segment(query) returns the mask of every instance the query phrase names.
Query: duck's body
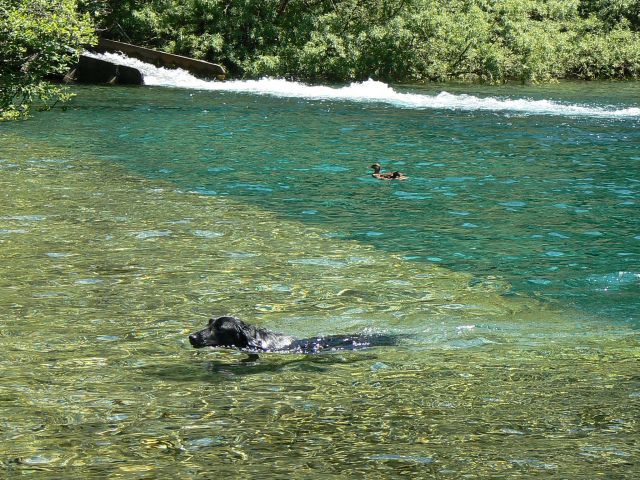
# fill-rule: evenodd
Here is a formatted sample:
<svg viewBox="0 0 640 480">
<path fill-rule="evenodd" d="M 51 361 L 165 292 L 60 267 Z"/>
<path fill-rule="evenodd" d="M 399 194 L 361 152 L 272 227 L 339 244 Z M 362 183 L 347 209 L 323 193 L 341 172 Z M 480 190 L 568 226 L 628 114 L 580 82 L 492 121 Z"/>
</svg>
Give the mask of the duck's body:
<svg viewBox="0 0 640 480">
<path fill-rule="evenodd" d="M 407 176 L 402 173 L 398 171 L 383 173 L 380 172 L 382 166 L 378 163 L 374 163 L 369 167 L 374 170 L 373 177 L 382 180 L 404 180 L 408 178 Z"/>
</svg>

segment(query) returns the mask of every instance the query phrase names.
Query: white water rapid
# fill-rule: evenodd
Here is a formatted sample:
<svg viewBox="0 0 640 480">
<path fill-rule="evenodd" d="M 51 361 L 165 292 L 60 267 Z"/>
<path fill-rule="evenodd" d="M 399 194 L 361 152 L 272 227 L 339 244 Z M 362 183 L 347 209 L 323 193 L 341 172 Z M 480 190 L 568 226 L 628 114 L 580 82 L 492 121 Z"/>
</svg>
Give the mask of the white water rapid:
<svg viewBox="0 0 640 480">
<path fill-rule="evenodd" d="M 85 53 L 85 55 L 136 68 L 142 72 L 145 85 L 190 89 L 247 93 L 280 97 L 346 101 L 366 103 L 383 103 L 400 108 L 415 109 L 450 109 L 448 110 L 510 112 L 529 115 L 581 116 L 607 118 L 640 118 L 640 107 L 631 106 L 627 107 L 603 106 L 562 103 L 550 100 L 537 100 L 522 98 L 490 97 L 481 97 L 465 94 L 452 94 L 444 91 L 434 95 L 398 92 L 388 85 L 382 82 L 371 80 L 355 83 L 342 87 L 316 86 L 280 79 L 265 78 L 258 80 L 209 81 L 196 78 L 185 70 L 161 68 L 120 54 L 110 53 L 101 54 Z"/>
</svg>

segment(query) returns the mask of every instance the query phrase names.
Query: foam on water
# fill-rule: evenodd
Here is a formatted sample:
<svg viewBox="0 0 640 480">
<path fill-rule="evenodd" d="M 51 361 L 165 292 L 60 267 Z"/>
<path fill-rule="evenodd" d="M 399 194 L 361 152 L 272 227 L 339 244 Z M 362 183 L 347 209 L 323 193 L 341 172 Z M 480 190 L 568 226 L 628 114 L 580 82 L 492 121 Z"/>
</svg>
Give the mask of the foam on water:
<svg viewBox="0 0 640 480">
<path fill-rule="evenodd" d="M 444 91 L 435 95 L 398 92 L 385 83 L 373 80 L 362 82 L 355 82 L 343 87 L 331 87 L 319 85 L 310 85 L 281 79 L 265 78 L 258 80 L 209 81 L 196 78 L 185 70 L 160 68 L 120 54 L 110 53 L 99 54 L 84 53 L 89 56 L 136 68 L 141 71 L 146 85 L 266 95 L 291 98 L 304 98 L 316 100 L 332 100 L 368 103 L 385 103 L 399 108 L 418 109 L 442 109 L 472 111 L 495 111 L 514 112 L 522 114 L 536 114 L 570 116 L 582 116 L 608 118 L 640 118 L 640 107 L 628 107 L 624 108 L 560 103 L 549 100 L 535 100 L 523 98 L 481 97 L 464 94 L 452 94 Z"/>
<path fill-rule="evenodd" d="M 591 275 L 587 277 L 587 282 L 592 285 L 598 290 L 602 291 L 617 290 L 624 287 L 635 285 L 640 285 L 640 272 L 620 271 L 607 274 Z"/>
</svg>

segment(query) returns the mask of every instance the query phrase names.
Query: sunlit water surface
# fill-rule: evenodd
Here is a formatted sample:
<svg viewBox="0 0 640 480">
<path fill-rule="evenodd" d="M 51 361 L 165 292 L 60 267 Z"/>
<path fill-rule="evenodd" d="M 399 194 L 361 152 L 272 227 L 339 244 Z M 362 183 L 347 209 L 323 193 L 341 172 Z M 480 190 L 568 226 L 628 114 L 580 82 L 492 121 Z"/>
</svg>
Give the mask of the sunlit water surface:
<svg viewBox="0 0 640 480">
<path fill-rule="evenodd" d="M 587 112 L 523 111 L 401 105 L 379 101 L 165 88 L 79 88 L 68 112 L 41 113 L 29 121 L 0 126 L 0 409 L 0 464 L 6 477 L 63 478 L 491 478 L 638 478 L 639 460 L 640 353 L 637 334 L 640 281 L 638 193 L 640 188 L 640 131 L 630 84 L 569 85 L 546 88 L 474 89 L 477 98 L 519 98 L 585 107 Z M 229 314 L 296 337 L 365 331 L 399 335 L 399 346 L 310 356 L 271 353 L 249 363 L 236 351 L 192 351 L 185 336 L 205 323 L 208 314 Z M 410 175 L 407 182 L 383 183 L 370 178 L 367 166 L 376 161 Z M 454 97 L 471 88 L 446 86 Z"/>
</svg>

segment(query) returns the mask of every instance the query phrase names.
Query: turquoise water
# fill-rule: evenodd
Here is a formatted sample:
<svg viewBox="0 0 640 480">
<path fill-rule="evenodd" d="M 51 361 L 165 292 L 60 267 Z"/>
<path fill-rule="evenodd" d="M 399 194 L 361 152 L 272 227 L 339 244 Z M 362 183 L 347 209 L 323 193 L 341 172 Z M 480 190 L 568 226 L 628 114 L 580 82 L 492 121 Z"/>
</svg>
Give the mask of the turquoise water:
<svg viewBox="0 0 640 480">
<path fill-rule="evenodd" d="M 640 185 L 640 121 L 638 117 L 610 119 L 434 109 L 425 110 L 338 101 L 319 101 L 184 90 L 117 90 L 75 102 L 73 115 L 61 116 L 53 137 L 71 145 L 91 139 L 93 156 L 115 162 L 148 178 L 163 179 L 182 188 L 235 197 L 286 217 L 326 227 L 338 238 L 353 239 L 418 262 L 434 262 L 454 270 L 503 277 L 516 291 L 548 297 L 621 321 L 637 322 L 640 309 L 640 216 L 637 208 Z M 605 98 L 606 85 L 597 85 L 586 100 L 592 102 L 595 92 L 601 105 L 629 103 L 638 86 L 614 86 Z M 412 181 L 380 185 L 367 174 L 373 161 L 408 174 Z M 554 99 L 578 103 L 582 85 L 556 90 Z M 517 90 L 498 93 L 530 96 L 536 91 Z M 539 98 L 549 93 L 543 89 L 536 92 Z M 49 121 L 44 116 L 31 123 Z"/>
<path fill-rule="evenodd" d="M 78 87 L 68 110 L 40 113 L 28 121 L 0 125 L 0 409 L 0 468 L 6 478 L 275 478 L 638 478 L 640 393 L 638 319 L 640 280 L 640 122 L 637 84 L 565 84 L 543 87 L 398 86 L 393 94 L 384 89 L 318 95 L 292 83 L 269 95 L 241 82 L 230 90 L 155 87 L 133 88 Z M 297 336 L 365 331 L 400 335 L 399 346 L 313 356 L 272 354 L 249 363 L 237 352 L 190 349 L 185 335 L 203 326 L 208 314 L 235 314 L 255 324 Z M 404 183 L 373 180 L 367 167 L 374 162 L 409 175 Z"/>
</svg>

